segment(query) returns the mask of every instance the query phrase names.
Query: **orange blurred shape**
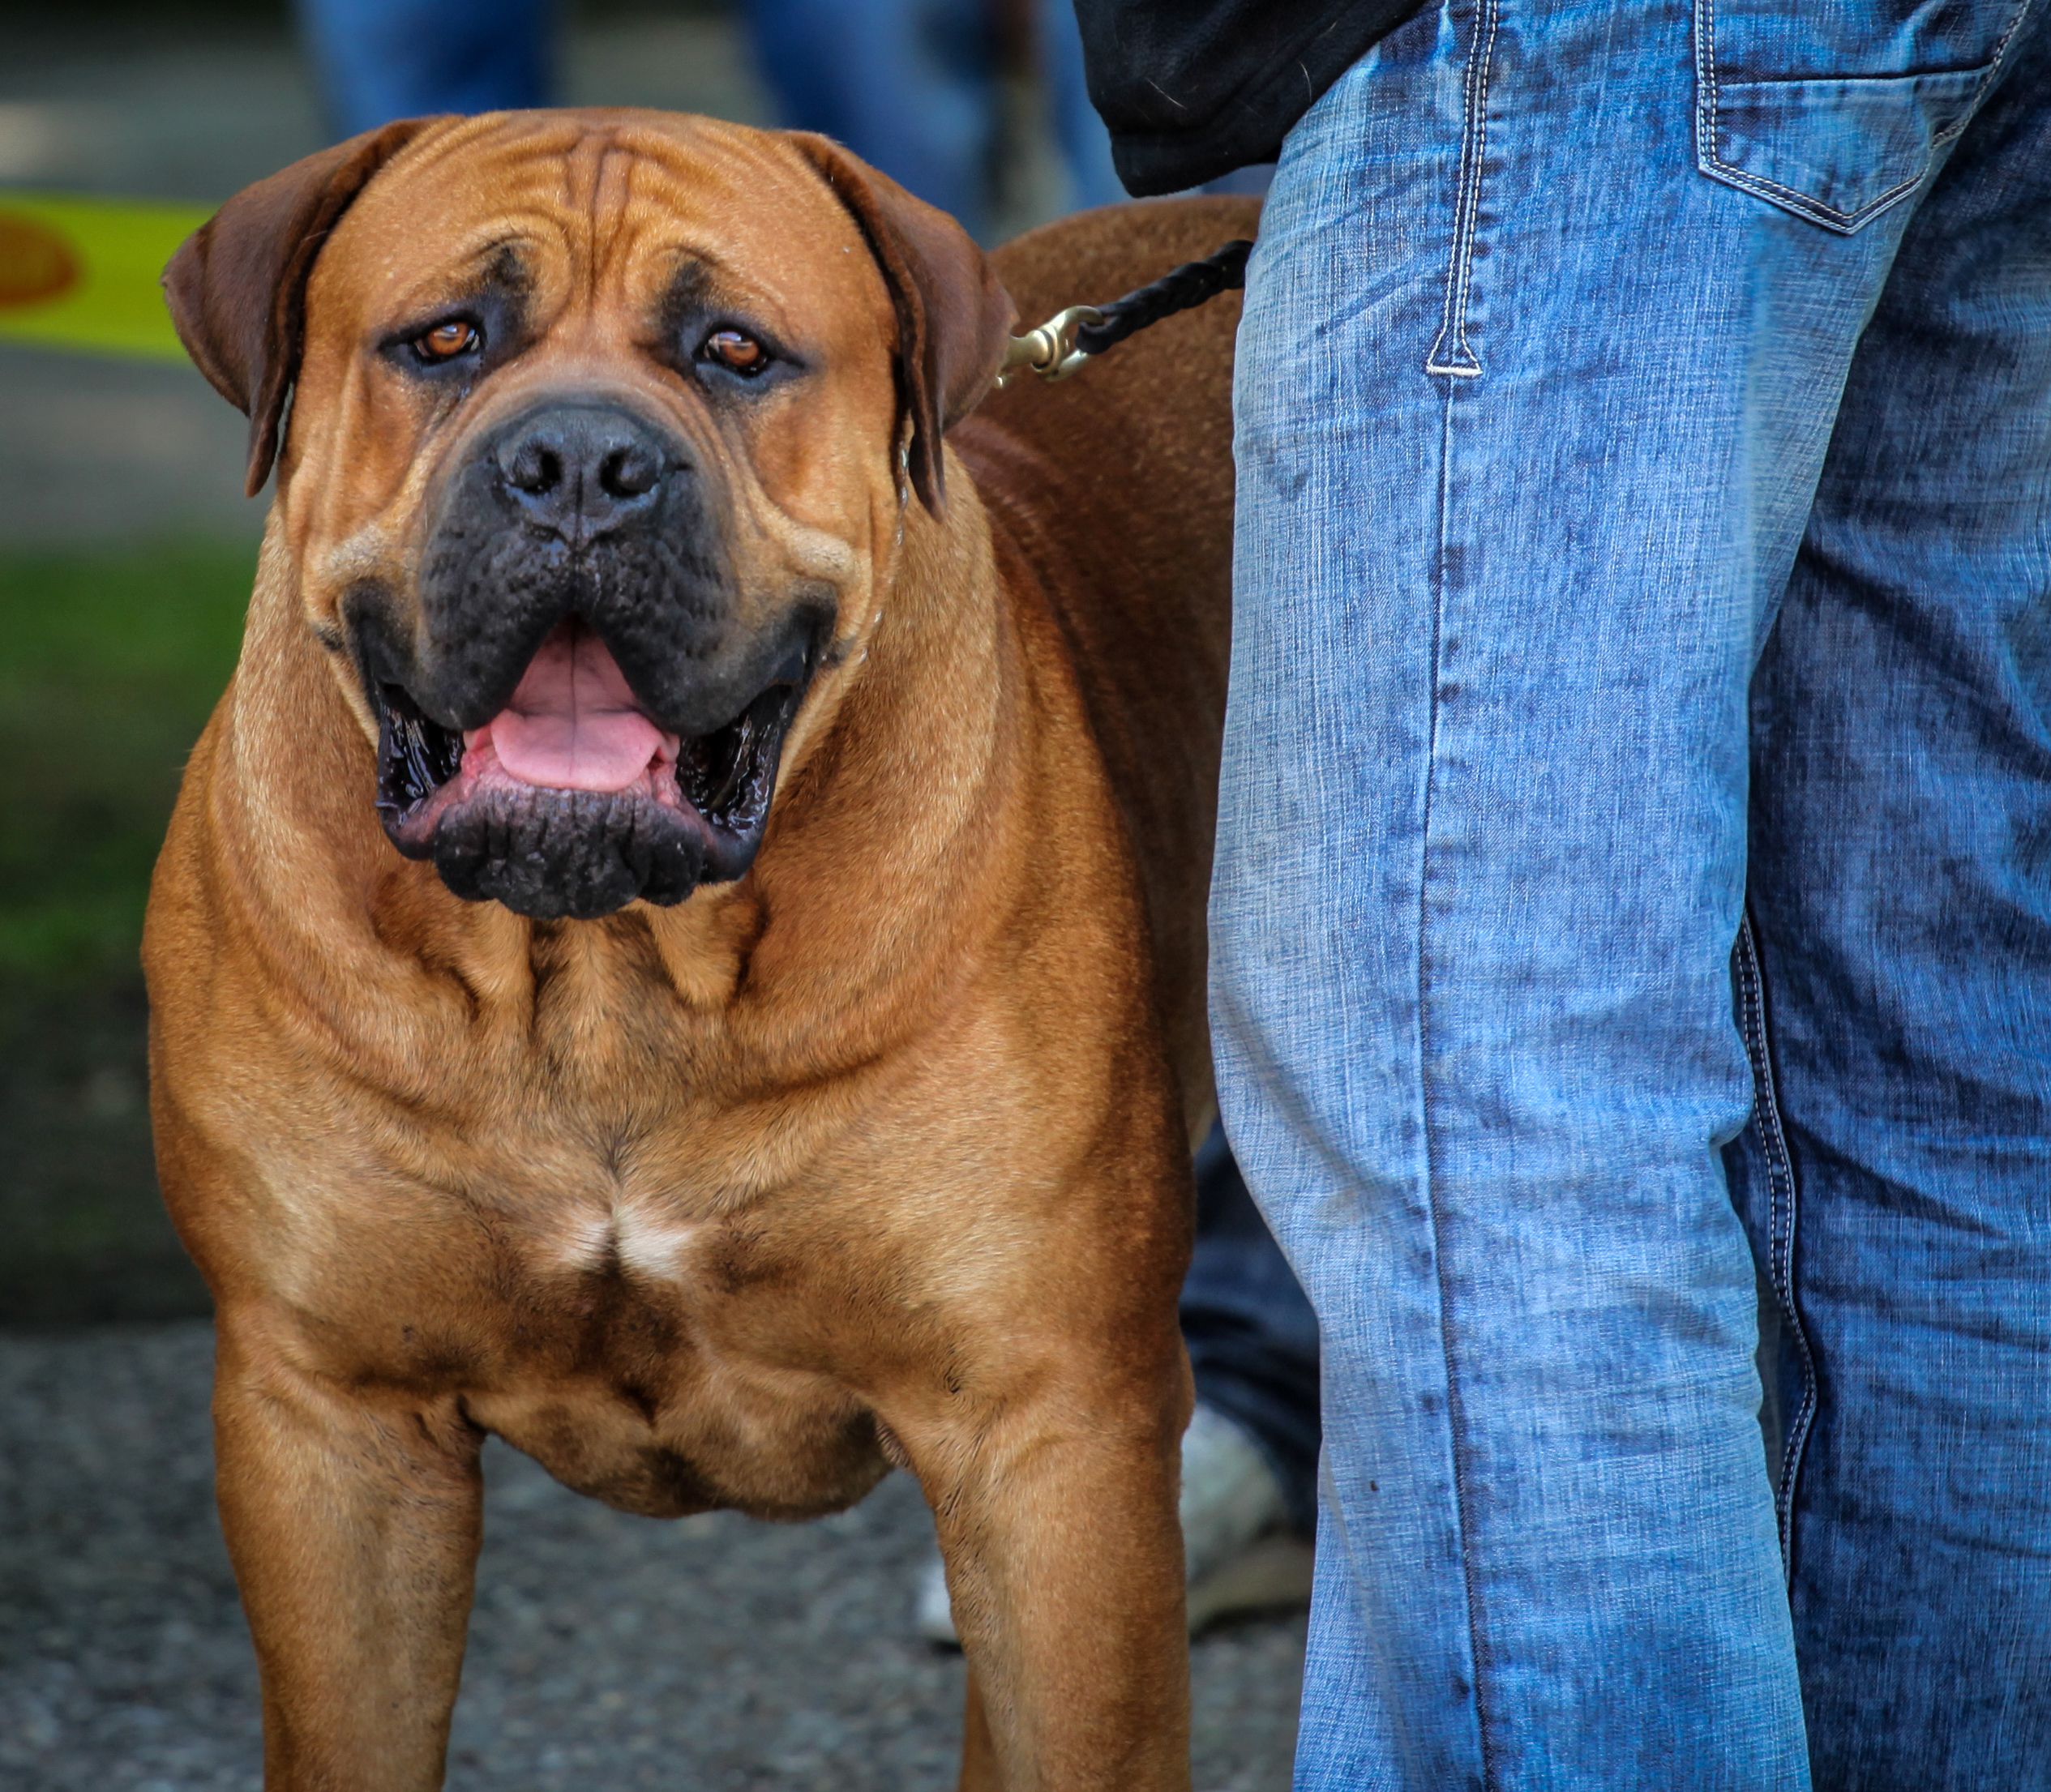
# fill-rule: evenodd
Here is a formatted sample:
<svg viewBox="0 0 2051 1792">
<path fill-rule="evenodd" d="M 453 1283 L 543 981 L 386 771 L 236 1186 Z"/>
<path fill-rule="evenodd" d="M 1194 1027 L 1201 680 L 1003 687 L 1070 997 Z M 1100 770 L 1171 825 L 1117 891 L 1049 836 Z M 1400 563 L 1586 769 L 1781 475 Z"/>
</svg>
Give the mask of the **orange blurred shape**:
<svg viewBox="0 0 2051 1792">
<path fill-rule="evenodd" d="M 43 303 L 65 293 L 78 282 L 81 271 L 79 259 L 66 239 L 47 225 L 0 210 L 0 310 Z"/>
</svg>

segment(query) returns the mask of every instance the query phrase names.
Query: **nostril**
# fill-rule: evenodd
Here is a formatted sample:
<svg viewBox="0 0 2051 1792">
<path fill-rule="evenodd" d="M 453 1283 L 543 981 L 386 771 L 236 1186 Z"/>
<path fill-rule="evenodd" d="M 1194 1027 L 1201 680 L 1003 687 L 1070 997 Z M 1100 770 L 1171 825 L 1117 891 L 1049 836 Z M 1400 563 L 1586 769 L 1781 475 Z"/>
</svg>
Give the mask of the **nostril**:
<svg viewBox="0 0 2051 1792">
<path fill-rule="evenodd" d="M 643 497 L 653 490 L 661 477 L 662 468 L 658 456 L 646 447 L 637 444 L 617 447 L 605 455 L 599 469 L 599 485 L 609 495 L 619 500 Z"/>
<path fill-rule="evenodd" d="M 556 490 L 563 481 L 563 457 L 550 445 L 531 438 L 520 445 L 504 469 L 506 479 L 515 489 L 530 495 L 544 495 Z"/>
</svg>

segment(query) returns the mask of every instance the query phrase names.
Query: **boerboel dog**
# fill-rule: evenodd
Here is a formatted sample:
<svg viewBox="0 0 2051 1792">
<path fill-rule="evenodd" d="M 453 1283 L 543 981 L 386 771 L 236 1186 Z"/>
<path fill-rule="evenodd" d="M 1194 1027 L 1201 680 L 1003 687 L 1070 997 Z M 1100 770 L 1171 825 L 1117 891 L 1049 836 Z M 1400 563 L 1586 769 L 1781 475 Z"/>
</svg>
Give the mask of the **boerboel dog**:
<svg viewBox="0 0 2051 1792">
<path fill-rule="evenodd" d="M 576 1488 L 632 1512 L 803 1517 L 846 1507 L 901 1465 L 931 1499 L 970 1672 L 964 1786 L 1137 1791 L 1189 1783 L 1177 1447 L 1192 1398 L 1175 1309 L 1191 1230 L 1190 1139 L 1210 1118 L 1202 926 L 1229 631 L 1231 299 L 1150 330 L 1067 385 L 989 393 L 1015 315 L 1119 293 L 1252 227 L 1244 201 L 1123 207 L 1049 229 L 987 259 L 957 227 L 828 141 L 650 113 L 590 110 L 407 122 L 346 143 L 242 192 L 180 250 L 165 278 L 178 329 L 201 370 L 250 417 L 250 489 L 278 473 L 239 667 L 192 759 L 155 881 L 145 943 L 161 1183 L 218 1304 L 218 1499 L 260 1665 L 272 1792 L 400 1792 L 440 1783 L 480 1538 L 480 1443 L 496 1434 Z"/>
</svg>

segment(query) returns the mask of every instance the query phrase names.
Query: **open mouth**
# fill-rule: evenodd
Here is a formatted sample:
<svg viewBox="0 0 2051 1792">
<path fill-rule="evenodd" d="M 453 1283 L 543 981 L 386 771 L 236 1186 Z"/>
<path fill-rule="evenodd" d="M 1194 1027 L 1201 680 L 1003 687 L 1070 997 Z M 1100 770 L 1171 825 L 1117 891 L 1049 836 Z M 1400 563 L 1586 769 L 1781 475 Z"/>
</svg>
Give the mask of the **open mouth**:
<svg viewBox="0 0 2051 1792">
<path fill-rule="evenodd" d="M 702 883 L 735 879 L 751 866 L 770 808 L 783 742 L 807 682 L 807 656 L 797 653 L 726 725 L 698 737 L 666 731 L 641 706 L 606 643 L 580 619 L 562 622 L 542 644 L 503 709 L 480 726 L 460 732 L 433 721 L 400 685 L 375 678 L 370 683 L 380 726 L 377 809 L 388 836 L 405 856 L 432 860 L 456 895 L 497 901 L 534 918 L 595 917 L 637 898 L 665 905 L 682 900 Z"/>
</svg>

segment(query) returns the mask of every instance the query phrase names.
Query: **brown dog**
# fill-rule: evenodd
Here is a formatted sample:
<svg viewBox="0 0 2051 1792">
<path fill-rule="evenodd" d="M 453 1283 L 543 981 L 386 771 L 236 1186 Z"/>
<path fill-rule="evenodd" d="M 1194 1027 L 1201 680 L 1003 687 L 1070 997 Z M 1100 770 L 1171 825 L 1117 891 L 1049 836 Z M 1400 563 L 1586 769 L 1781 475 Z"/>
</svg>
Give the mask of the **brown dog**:
<svg viewBox="0 0 2051 1792">
<path fill-rule="evenodd" d="M 179 1229 L 217 1297 L 220 1505 L 262 1666 L 269 1787 L 389 1791 L 439 1785 L 479 1546 L 479 1443 L 495 1432 L 575 1487 L 635 1512 L 811 1516 L 859 1499 L 894 1462 L 918 1474 L 936 1513 L 971 1675 L 964 1785 L 1133 1791 L 1188 1783 L 1176 1452 L 1190 1401 L 1175 1302 L 1188 1245 L 1189 1140 L 1212 1111 L 1203 1000 L 1203 917 L 1228 627 L 1230 300 L 1159 327 L 1070 384 L 986 396 L 1013 316 L 1120 292 L 1252 226 L 1239 201 L 1123 207 L 1052 228 L 987 261 L 956 226 L 825 141 L 653 114 L 594 111 L 399 124 L 302 163 L 234 199 L 173 262 L 166 287 L 195 361 L 252 418 L 251 490 L 280 469 L 241 665 L 192 761 L 156 879 L 146 940 L 161 1174 Z"/>
</svg>

